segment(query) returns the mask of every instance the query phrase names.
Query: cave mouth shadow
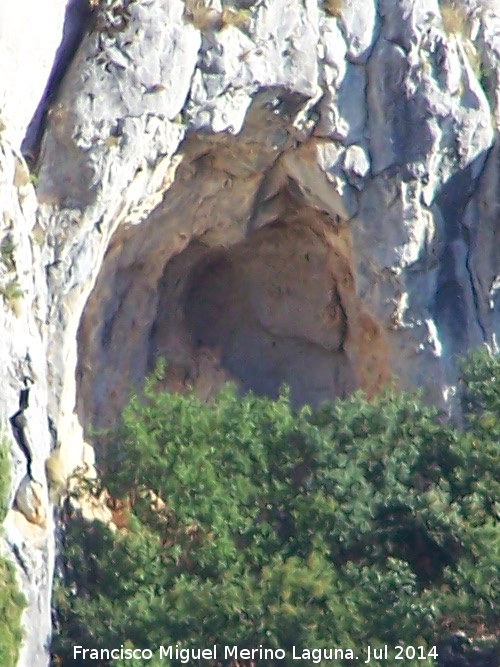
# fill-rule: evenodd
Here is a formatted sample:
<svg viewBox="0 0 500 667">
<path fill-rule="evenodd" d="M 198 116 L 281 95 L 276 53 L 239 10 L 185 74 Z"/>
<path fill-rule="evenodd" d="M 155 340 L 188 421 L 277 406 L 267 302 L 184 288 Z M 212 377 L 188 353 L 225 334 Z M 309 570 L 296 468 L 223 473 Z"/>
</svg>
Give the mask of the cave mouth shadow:
<svg viewBox="0 0 500 667">
<path fill-rule="evenodd" d="M 271 201 L 273 207 L 270 213 L 257 181 L 252 199 L 248 197 L 246 179 L 233 183 L 233 195 L 248 200 L 247 209 L 238 215 L 227 204 L 227 197 L 210 198 L 211 208 L 194 207 L 180 175 L 178 190 L 175 184 L 164 206 L 139 227 L 119 228 L 111 241 L 91 295 L 87 301 L 78 332 L 77 411 L 82 424 L 91 423 L 98 430 L 115 424 L 131 393 L 137 392 L 162 357 L 166 362 L 165 376 L 156 388 L 181 394 L 191 391 L 202 401 L 209 401 L 228 381 L 236 384 L 238 391 L 276 398 L 284 384 L 289 387 L 293 409 L 306 405 L 315 407 L 361 389 L 370 397 L 391 380 L 385 331 L 366 308 L 357 292 L 350 227 L 339 218 L 296 197 L 285 181 Z M 226 176 L 210 172 L 223 190 Z"/>
<path fill-rule="evenodd" d="M 170 363 L 165 388 L 178 389 L 179 375 L 203 399 L 209 398 L 227 381 L 234 381 L 241 392 L 250 391 L 276 399 L 283 384 L 290 387 L 292 404 L 297 407 L 307 403 L 315 406 L 339 396 L 346 396 L 358 387 L 355 371 L 344 347 L 348 324 L 337 282 L 341 267 L 332 272 L 330 249 L 312 229 L 279 221 L 254 232 L 246 239 L 229 248 L 204 246 L 201 241 L 194 241 L 166 266 L 161 282 L 157 319 L 153 328 L 150 368 L 161 355 Z"/>
</svg>

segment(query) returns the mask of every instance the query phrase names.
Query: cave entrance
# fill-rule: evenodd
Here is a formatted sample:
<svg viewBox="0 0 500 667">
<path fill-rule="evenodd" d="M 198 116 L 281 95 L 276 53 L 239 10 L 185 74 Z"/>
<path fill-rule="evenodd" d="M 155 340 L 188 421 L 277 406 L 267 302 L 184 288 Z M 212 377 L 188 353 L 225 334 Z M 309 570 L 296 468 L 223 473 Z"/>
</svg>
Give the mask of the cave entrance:
<svg viewBox="0 0 500 667">
<path fill-rule="evenodd" d="M 276 398 L 283 384 L 290 387 L 293 407 L 318 404 L 361 388 L 370 396 L 388 380 L 387 348 L 382 330 L 357 296 L 349 227 L 330 209 L 309 203 L 292 177 L 286 175 L 280 162 L 263 174 L 248 173 L 232 155 L 220 167 L 221 153 L 216 151 L 188 160 L 178 168 L 175 180 L 163 202 L 139 225 L 120 225 L 110 241 L 93 290 L 85 307 L 78 334 L 77 409 L 81 423 L 103 429 L 114 424 L 129 396 L 140 387 L 161 356 L 168 362 L 162 388 L 179 393 L 193 388 L 201 400 L 209 400 L 228 380 L 236 383 L 238 389 Z"/>
<path fill-rule="evenodd" d="M 201 240 L 193 242 L 167 265 L 159 285 L 158 315 L 153 328 L 150 367 L 159 355 L 171 362 L 164 387 L 179 390 L 179 382 L 193 386 L 201 398 L 208 398 L 227 380 L 233 380 L 242 391 L 251 391 L 276 398 L 282 385 L 289 385 L 293 405 L 311 404 L 317 405 L 336 396 L 345 396 L 358 387 L 356 374 L 344 346 L 348 332 L 348 321 L 338 281 L 348 282 L 348 267 L 331 253 L 320 234 L 309 228 L 277 222 L 253 233 L 248 239 L 229 248 L 205 246 Z"/>
</svg>

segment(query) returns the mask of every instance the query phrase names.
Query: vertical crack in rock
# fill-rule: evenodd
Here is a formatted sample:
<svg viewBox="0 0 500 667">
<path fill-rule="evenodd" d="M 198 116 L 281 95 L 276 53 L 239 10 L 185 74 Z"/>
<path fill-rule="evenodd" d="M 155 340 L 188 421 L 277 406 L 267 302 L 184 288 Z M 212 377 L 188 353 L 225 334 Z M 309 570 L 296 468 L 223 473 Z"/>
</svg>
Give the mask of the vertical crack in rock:
<svg viewBox="0 0 500 667">
<path fill-rule="evenodd" d="M 471 240 L 469 231 L 463 223 L 466 208 L 473 195 L 477 182 L 474 176 L 474 162 L 453 176 L 442 188 L 436 200 L 443 219 L 443 237 L 437 288 L 435 300 L 435 317 L 437 325 L 441 332 L 443 343 L 452 357 L 463 354 L 469 349 L 478 345 L 486 340 L 485 330 L 481 323 L 480 313 L 478 307 L 477 296 L 469 265 L 470 244 Z"/>
<path fill-rule="evenodd" d="M 462 221 L 463 228 L 466 232 L 467 242 L 467 255 L 465 264 L 469 277 L 477 323 L 482 335 L 482 342 L 491 343 L 491 323 L 489 315 L 490 307 L 482 286 L 480 277 L 476 273 L 474 263 L 474 251 L 478 244 L 478 239 L 479 233 L 474 220 L 470 225 L 469 218 L 469 210 L 474 207 L 475 200 L 480 197 L 481 185 L 488 167 L 490 157 L 493 152 L 493 147 L 485 152 L 484 160 L 479 173 L 473 185 L 473 191 L 465 209 Z"/>
<path fill-rule="evenodd" d="M 26 459 L 26 465 L 27 475 L 31 477 L 32 471 L 32 452 L 28 442 L 27 441 L 25 431 L 27 424 L 27 419 L 24 413 L 29 406 L 29 388 L 25 388 L 20 391 L 19 406 L 18 410 L 10 419 L 15 438 Z"/>
</svg>

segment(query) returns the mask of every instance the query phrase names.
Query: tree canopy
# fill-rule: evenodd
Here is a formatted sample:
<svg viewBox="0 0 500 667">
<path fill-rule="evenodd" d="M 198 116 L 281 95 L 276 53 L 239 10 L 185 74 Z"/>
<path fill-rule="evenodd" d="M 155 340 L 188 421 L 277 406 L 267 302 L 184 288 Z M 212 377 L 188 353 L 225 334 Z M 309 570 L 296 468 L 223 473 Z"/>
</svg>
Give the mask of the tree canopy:
<svg viewBox="0 0 500 667">
<path fill-rule="evenodd" d="M 210 403 L 202 403 L 194 396 L 156 392 L 154 376 L 128 404 L 118 426 L 106 435 L 100 485 L 110 493 L 119 531 L 72 516 L 68 521 L 63 554 L 64 581 L 56 595 L 57 618 L 53 648 L 54 664 L 81 664 L 72 658 L 74 644 L 92 648 L 150 648 L 153 659 L 102 659 L 102 665 L 173 665 L 181 662 L 158 655 L 158 646 L 198 647 L 231 646 L 285 650 L 286 658 L 237 662 L 220 652 L 216 660 L 189 658 L 190 665 L 306 665 L 291 658 L 305 650 L 333 647 L 352 650 L 358 660 L 321 658 L 318 665 L 364 664 L 368 647 L 420 647 L 415 662 L 397 660 L 394 652 L 370 665 L 433 664 L 434 647 L 454 631 L 465 631 L 472 639 L 496 641 L 500 618 L 500 458 L 497 451 L 500 432 L 500 361 L 480 352 L 463 365 L 463 411 L 466 427 L 460 430 L 439 418 L 438 411 L 425 406 L 417 396 L 386 391 L 368 402 L 360 393 L 318 409 L 292 410 L 286 390 L 277 401 L 249 394 L 239 397 L 229 385 Z"/>
</svg>

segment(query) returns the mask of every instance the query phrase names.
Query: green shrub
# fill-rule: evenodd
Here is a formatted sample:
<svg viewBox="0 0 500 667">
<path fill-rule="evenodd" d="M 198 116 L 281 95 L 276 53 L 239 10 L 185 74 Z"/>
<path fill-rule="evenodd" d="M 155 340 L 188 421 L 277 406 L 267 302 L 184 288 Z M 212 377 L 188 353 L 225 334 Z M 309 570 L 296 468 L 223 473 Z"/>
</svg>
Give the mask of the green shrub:
<svg viewBox="0 0 500 667">
<path fill-rule="evenodd" d="M 276 401 L 249 395 L 240 398 L 228 387 L 208 406 L 194 397 L 155 392 L 153 380 L 148 381 L 142 399 L 134 397 L 125 409 L 121 426 L 107 436 L 102 481 L 115 500 L 114 511 L 121 529 L 113 533 L 100 522 L 89 524 L 75 517 L 68 523 L 64 552 L 65 583 L 56 593 L 58 616 L 53 647 L 55 664 L 85 664 L 73 660 L 73 646 L 108 648 L 127 646 L 156 650 L 158 646 L 207 647 L 212 645 L 285 649 L 286 660 L 256 660 L 258 665 L 296 665 L 292 651 L 328 647 L 351 648 L 359 661 L 321 660 L 322 665 L 358 664 L 366 659 L 366 646 L 420 646 L 424 656 L 450 631 L 464 630 L 473 638 L 495 633 L 500 620 L 500 525 L 498 521 L 498 465 L 492 441 L 475 437 L 475 412 L 469 411 L 470 430 L 462 433 L 438 420 L 436 412 L 422 405 L 416 397 L 386 392 L 370 402 L 358 394 L 313 413 L 308 409 L 293 412 L 286 392 Z M 489 361 L 483 356 L 472 364 L 478 380 L 470 383 L 470 404 L 484 413 L 484 401 L 492 408 L 500 387 L 493 392 L 485 377 Z M 101 665 L 174 665 L 156 652 L 153 661 L 102 660 Z M 386 667 L 403 664 L 391 652 L 388 660 L 371 660 L 370 664 Z M 189 665 L 228 665 L 236 662 L 189 659 Z M 431 665 L 431 657 L 414 664 Z"/>
<path fill-rule="evenodd" d="M 8 511 L 7 500 L 10 489 L 10 463 L 8 453 L 8 448 L 4 438 L 0 431 L 0 525 L 4 520 Z"/>
<path fill-rule="evenodd" d="M 0 556 L 0 662 L 3 667 L 16 667 L 22 639 L 21 616 L 26 604 L 24 596 L 19 592 L 14 567 L 8 560 Z M 10 487 L 10 468 L 7 445 L 0 434 L 0 522 L 4 521 L 7 510 L 7 498 Z"/>
<path fill-rule="evenodd" d="M 0 654 L 3 667 L 16 667 L 22 640 L 21 615 L 26 605 L 25 597 L 19 592 L 15 574 L 14 566 L 4 558 L 0 558 Z"/>
<path fill-rule="evenodd" d="M 9 304 L 18 299 L 22 298 L 25 294 L 20 285 L 17 279 L 13 279 L 3 286 L 0 286 L 0 294 L 4 299 Z"/>
<path fill-rule="evenodd" d="M 15 270 L 14 253 L 16 249 L 16 245 L 11 234 L 8 234 L 2 241 L 0 244 L 0 259 L 5 265 L 9 271 Z"/>
</svg>

